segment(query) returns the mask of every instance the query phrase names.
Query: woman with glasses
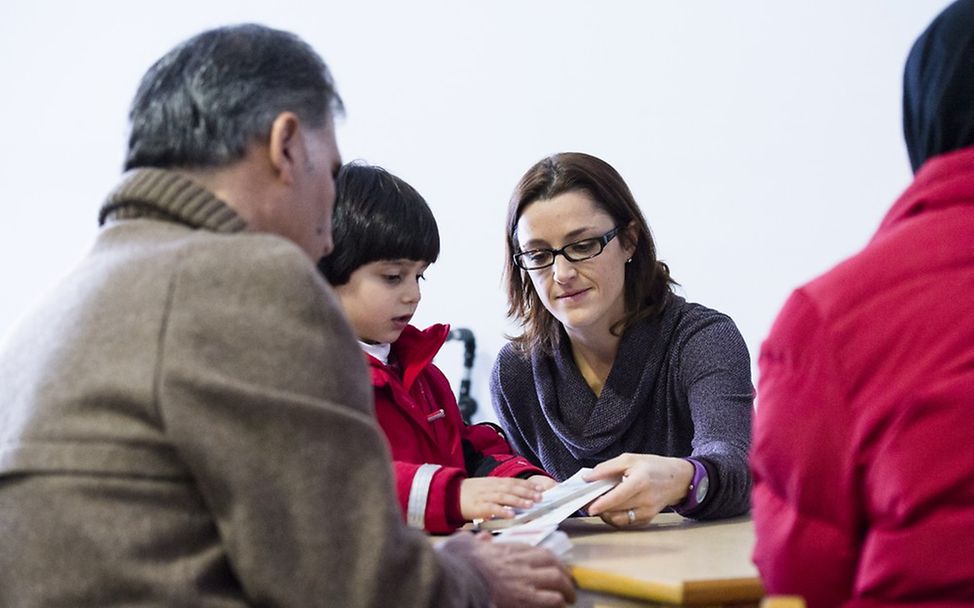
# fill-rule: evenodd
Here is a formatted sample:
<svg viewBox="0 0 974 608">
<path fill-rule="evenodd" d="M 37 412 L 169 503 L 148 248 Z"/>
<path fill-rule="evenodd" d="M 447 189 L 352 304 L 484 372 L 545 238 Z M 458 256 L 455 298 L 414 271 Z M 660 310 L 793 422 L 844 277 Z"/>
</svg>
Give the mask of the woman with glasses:
<svg viewBox="0 0 974 608">
<path fill-rule="evenodd" d="M 490 383 L 494 407 L 513 447 L 536 465 L 563 480 L 583 467 L 595 467 L 588 479 L 616 477 L 623 481 L 589 506 L 588 512 L 619 528 L 645 524 L 667 506 L 688 517 L 706 519 L 732 516 L 748 511 L 751 482 L 747 464 L 753 396 L 747 347 L 730 317 L 674 295 L 668 266 L 657 259 L 651 233 L 628 186 L 612 167 L 596 157 L 579 153 L 560 153 L 542 160 L 528 170 L 515 189 L 507 212 L 507 280 L 510 316 L 520 322 L 523 332 L 503 348 L 494 365 Z"/>
</svg>

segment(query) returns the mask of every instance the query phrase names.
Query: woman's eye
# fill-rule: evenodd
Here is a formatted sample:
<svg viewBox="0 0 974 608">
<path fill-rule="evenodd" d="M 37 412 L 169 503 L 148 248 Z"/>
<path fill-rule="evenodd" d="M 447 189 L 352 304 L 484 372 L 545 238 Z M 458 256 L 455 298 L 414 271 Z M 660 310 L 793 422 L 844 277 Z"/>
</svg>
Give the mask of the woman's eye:
<svg viewBox="0 0 974 608">
<path fill-rule="evenodd" d="M 574 254 L 587 254 L 594 251 L 597 247 L 597 241 L 593 240 L 586 240 L 570 245 L 568 249 Z"/>
<path fill-rule="evenodd" d="M 398 275 L 383 275 L 382 277 L 384 281 L 391 284 L 395 284 L 400 282 L 402 277 Z"/>
<path fill-rule="evenodd" d="M 416 277 L 417 281 L 426 279 L 425 275 L 422 273 L 420 273 L 416 275 Z"/>
</svg>

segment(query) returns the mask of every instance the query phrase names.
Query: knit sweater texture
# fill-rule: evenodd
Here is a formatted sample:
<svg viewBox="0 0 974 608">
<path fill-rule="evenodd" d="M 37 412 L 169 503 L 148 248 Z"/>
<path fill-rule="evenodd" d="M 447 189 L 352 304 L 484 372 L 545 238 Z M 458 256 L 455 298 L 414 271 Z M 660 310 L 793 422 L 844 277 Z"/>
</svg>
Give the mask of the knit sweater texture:
<svg viewBox="0 0 974 608">
<path fill-rule="evenodd" d="M 558 479 L 565 479 L 582 467 L 590 467 L 626 452 L 697 458 L 709 469 L 711 487 L 703 504 L 688 515 L 700 519 L 728 517 L 748 511 L 751 482 L 747 464 L 753 397 L 748 353 L 743 339 L 730 317 L 673 295 L 659 315 L 641 320 L 626 330 L 621 338 L 617 355 L 600 395 L 594 394 L 574 362 L 570 341 L 563 331 L 557 349 L 552 356 L 539 352 L 522 354 L 510 343 L 501 350 L 491 375 L 491 393 L 496 412 L 514 449 Z"/>
</svg>

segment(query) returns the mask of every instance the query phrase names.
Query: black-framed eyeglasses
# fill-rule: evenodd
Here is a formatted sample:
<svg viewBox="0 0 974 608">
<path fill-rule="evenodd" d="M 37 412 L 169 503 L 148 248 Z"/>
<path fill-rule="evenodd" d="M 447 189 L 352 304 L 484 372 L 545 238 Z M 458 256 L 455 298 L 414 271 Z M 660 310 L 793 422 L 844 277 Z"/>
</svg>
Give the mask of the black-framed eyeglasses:
<svg viewBox="0 0 974 608">
<path fill-rule="evenodd" d="M 552 266 L 557 255 L 562 255 L 571 262 L 580 262 L 600 255 L 606 246 L 618 233 L 623 227 L 618 226 L 599 237 L 589 238 L 567 244 L 559 249 L 538 248 L 514 254 L 513 259 L 516 265 L 525 270 L 536 270 Z"/>
</svg>

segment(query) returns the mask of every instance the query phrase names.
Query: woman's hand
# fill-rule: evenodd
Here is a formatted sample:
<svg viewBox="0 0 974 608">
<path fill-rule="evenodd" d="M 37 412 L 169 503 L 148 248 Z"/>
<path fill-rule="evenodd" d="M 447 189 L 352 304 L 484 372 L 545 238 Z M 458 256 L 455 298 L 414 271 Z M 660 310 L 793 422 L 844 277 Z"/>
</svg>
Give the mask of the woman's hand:
<svg viewBox="0 0 974 608">
<path fill-rule="evenodd" d="M 587 511 L 592 515 L 598 515 L 607 523 L 620 528 L 647 524 L 665 507 L 678 503 L 685 499 L 694 473 L 694 465 L 683 459 L 644 454 L 626 453 L 597 465 L 592 472 L 584 478 L 588 481 L 605 478 L 622 477 L 620 484 L 590 504 Z"/>
<path fill-rule="evenodd" d="M 528 508 L 541 499 L 542 486 L 533 477 L 529 480 L 499 477 L 476 477 L 462 480 L 460 490 L 460 502 L 461 514 L 466 520 L 500 518 L 510 518 L 514 516 L 514 508 Z"/>
</svg>

